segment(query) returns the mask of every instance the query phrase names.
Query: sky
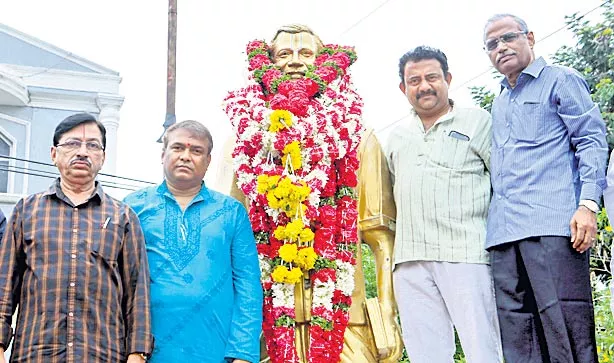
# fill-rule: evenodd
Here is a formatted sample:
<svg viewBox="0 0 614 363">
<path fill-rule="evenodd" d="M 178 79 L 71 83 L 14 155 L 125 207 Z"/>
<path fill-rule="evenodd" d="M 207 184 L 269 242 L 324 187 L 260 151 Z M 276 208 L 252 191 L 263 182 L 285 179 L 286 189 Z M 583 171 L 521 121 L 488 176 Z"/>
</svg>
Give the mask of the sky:
<svg viewBox="0 0 614 363">
<path fill-rule="evenodd" d="M 244 49 L 247 42 L 254 39 L 270 40 L 279 25 L 297 23 L 309 25 L 324 42 L 355 46 L 359 59 L 351 68 L 354 84 L 364 99 L 364 123 L 374 128 L 385 142 L 387 127 L 408 113 L 410 105 L 399 89 L 398 60 L 403 53 L 419 45 L 438 47 L 446 53 L 453 78 L 450 95 L 459 105 L 472 106 L 467 86 L 483 85 L 496 89 L 488 58 L 481 48 L 485 20 L 495 13 L 512 13 L 524 19 L 538 40 L 536 54 L 547 58 L 563 45 L 573 45 L 573 37 L 567 30 L 557 31 L 564 26 L 565 15 L 583 14 L 598 6 L 602 1 L 538 0 L 499 1 L 495 0 L 434 0 L 426 1 L 404 0 L 312 0 L 306 1 L 264 0 L 178 0 L 177 81 L 176 106 L 177 120 L 194 119 L 202 122 L 211 130 L 214 141 L 213 160 L 205 179 L 208 186 L 216 187 L 217 165 L 224 142 L 232 132 L 229 122 L 221 108 L 221 102 L 228 91 L 243 86 L 247 75 Z M 126 97 L 119 116 L 117 175 L 155 182 L 161 181 L 161 145 L 155 142 L 162 133 L 166 109 L 167 14 L 168 0 L 18 0 L 0 0 L 0 22 L 118 72 L 122 78 L 120 93 Z M 598 16 L 599 9 L 590 15 Z"/>
</svg>

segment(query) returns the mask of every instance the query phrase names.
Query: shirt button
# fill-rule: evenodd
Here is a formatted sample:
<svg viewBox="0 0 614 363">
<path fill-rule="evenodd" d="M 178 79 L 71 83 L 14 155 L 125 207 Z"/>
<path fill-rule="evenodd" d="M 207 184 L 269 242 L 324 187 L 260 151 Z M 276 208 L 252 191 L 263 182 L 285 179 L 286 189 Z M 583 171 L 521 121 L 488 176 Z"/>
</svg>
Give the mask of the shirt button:
<svg viewBox="0 0 614 363">
<path fill-rule="evenodd" d="M 68 316 L 69 315 L 71 317 L 73 317 L 74 313 L 73 315 L 73 312 L 69 312 Z"/>
<path fill-rule="evenodd" d="M 71 254 L 71 258 L 74 259 L 76 258 L 76 254 Z"/>
<path fill-rule="evenodd" d="M 71 230 L 74 232 L 72 233 L 76 233 L 79 231 L 76 229 Z"/>
<path fill-rule="evenodd" d="M 497 197 L 497 199 L 501 200 L 499 199 L 503 198 L 499 195 Z"/>
<path fill-rule="evenodd" d="M 74 281 L 73 283 L 72 281 L 69 285 L 71 286 L 69 287 L 74 287 L 75 285 Z"/>
<path fill-rule="evenodd" d="M 70 341 L 67 345 L 69 346 L 67 347 L 72 347 L 73 345 L 72 341 L 71 343 Z"/>
</svg>

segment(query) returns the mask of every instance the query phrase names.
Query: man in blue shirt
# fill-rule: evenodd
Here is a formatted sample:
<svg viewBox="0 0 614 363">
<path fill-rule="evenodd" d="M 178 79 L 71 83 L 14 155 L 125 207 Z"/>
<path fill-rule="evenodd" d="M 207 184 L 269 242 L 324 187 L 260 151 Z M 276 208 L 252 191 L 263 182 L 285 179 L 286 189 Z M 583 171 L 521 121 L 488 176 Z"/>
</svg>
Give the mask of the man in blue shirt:
<svg viewBox="0 0 614 363">
<path fill-rule="evenodd" d="M 130 194 L 125 200 L 138 215 L 145 235 L 151 278 L 152 325 L 157 344 L 150 362 L 236 362 L 259 362 L 259 338 L 262 320 L 262 293 L 256 245 L 246 210 L 237 200 L 206 188 L 203 179 L 211 160 L 212 138 L 206 127 L 195 121 L 184 121 L 170 126 L 163 137 L 162 161 L 165 180 L 159 185 Z"/>
<path fill-rule="evenodd" d="M 494 67 L 506 77 L 502 82 L 502 91 L 492 105 L 493 139 L 491 157 L 491 176 L 493 195 L 488 217 L 486 246 L 490 253 L 505 361 L 510 362 L 597 362 L 593 310 L 589 270 L 589 249 L 594 243 L 596 232 L 596 214 L 605 183 L 607 148 L 604 123 L 598 108 L 591 99 L 587 83 L 576 71 L 564 67 L 548 65 L 542 57 L 536 59 L 533 50 L 536 39 L 523 20 L 510 14 L 500 14 L 488 19 L 484 32 L 484 47 Z"/>
</svg>

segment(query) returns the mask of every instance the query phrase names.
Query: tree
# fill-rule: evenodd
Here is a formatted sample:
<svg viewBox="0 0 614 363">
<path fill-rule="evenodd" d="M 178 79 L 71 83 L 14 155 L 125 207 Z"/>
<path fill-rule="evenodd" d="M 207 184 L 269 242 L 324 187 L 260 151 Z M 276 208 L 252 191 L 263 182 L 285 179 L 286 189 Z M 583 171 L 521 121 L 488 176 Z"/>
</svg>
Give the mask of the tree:
<svg viewBox="0 0 614 363">
<path fill-rule="evenodd" d="M 581 16 L 576 13 L 566 17 L 567 27 L 573 32 L 576 39 L 576 47 L 563 46 L 555 54 L 553 58 L 555 63 L 575 68 L 585 77 L 590 87 L 593 99 L 600 107 L 607 129 L 607 140 L 611 150 L 614 146 L 614 30 L 614 2 L 608 1 L 602 4 L 603 10 L 602 21 L 595 24 L 591 24 Z"/>
<path fill-rule="evenodd" d="M 469 88 L 473 99 L 477 106 L 481 107 L 491 113 L 492 104 L 495 98 L 495 94 L 484 86 L 471 86 Z"/>
</svg>

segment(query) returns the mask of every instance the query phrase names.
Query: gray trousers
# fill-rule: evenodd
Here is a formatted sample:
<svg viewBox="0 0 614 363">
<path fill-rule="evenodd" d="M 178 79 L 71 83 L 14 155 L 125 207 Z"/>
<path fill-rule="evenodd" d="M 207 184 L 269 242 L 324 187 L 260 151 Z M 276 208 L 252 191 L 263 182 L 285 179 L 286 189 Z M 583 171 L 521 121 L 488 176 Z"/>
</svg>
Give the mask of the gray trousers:
<svg viewBox="0 0 614 363">
<path fill-rule="evenodd" d="M 589 363 L 598 362 L 595 337 L 595 327 L 589 269 L 589 252 L 579 253 L 573 250 L 569 237 L 551 236 L 544 236 L 503 244 L 489 249 L 498 315 L 501 331 L 504 359 L 509 363 Z"/>
</svg>

